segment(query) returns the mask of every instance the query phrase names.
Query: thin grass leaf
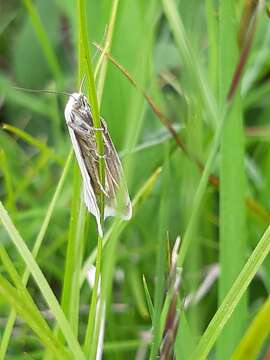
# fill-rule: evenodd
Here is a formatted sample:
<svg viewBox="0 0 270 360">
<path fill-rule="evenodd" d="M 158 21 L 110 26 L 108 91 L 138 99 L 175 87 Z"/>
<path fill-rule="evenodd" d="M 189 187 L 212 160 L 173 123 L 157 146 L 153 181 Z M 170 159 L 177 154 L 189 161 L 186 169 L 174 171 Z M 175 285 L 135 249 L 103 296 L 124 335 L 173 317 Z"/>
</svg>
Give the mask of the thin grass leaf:
<svg viewBox="0 0 270 360">
<path fill-rule="evenodd" d="M 37 335 L 40 339 L 44 346 L 48 348 L 54 355 L 58 360 L 65 359 L 72 359 L 71 355 L 66 350 L 61 344 L 57 342 L 48 326 L 45 321 L 41 316 L 39 311 L 31 300 L 29 304 L 30 296 L 25 296 L 24 290 L 20 286 L 20 290 L 16 290 L 15 288 L 11 286 L 5 278 L 0 275 L 0 292 L 3 299 L 13 307 L 16 312 L 21 316 Z M 0 357 L 4 359 L 4 358 L 2 352 Z"/>
<path fill-rule="evenodd" d="M 107 353 L 112 353 L 116 351 L 119 353 L 121 352 L 125 352 L 131 350 L 136 349 L 140 346 L 148 343 L 145 341 L 136 339 L 134 340 L 130 340 L 114 342 L 105 342 L 104 347 L 104 352 Z"/>
<path fill-rule="evenodd" d="M 75 164 L 73 174 L 74 179 L 73 186 L 72 206 L 71 211 L 69 234 L 66 257 L 65 271 L 61 305 L 63 310 L 71 324 L 73 332 L 77 336 L 78 332 L 79 302 L 80 290 L 78 277 L 80 272 L 83 252 L 82 253 L 83 245 L 84 225 L 86 213 L 85 206 L 80 195 L 81 183 L 79 170 L 77 164 Z"/>
<path fill-rule="evenodd" d="M 83 53 L 80 54 L 84 60 L 86 64 L 86 73 L 88 81 L 88 97 L 90 101 L 94 127 L 99 129 L 101 126 L 100 115 L 98 101 L 96 91 L 95 82 L 91 57 L 90 45 L 87 28 L 86 7 L 85 0 L 77 0 L 78 6 L 78 22 L 80 25 L 80 42 L 82 43 L 82 47 Z M 102 139 L 102 135 L 100 131 L 96 131 L 96 136 L 97 150 L 100 155 L 104 155 L 104 145 Z M 101 184 L 104 184 L 104 159 L 101 158 L 99 162 L 99 172 L 100 180 Z M 103 213 L 101 210 L 101 216 Z M 102 211 L 102 205 L 101 208 Z M 100 217 L 103 218 L 103 216 Z"/>
<path fill-rule="evenodd" d="M 147 318 L 148 317 L 148 313 L 145 301 L 143 287 L 141 281 L 140 275 L 136 266 L 134 265 L 130 265 L 129 271 L 127 275 L 127 281 L 128 281 L 130 285 L 133 298 L 136 308 L 137 306 L 138 312 L 143 318 Z"/>
<path fill-rule="evenodd" d="M 99 128 L 101 127 L 99 108 L 96 91 L 95 82 L 91 58 L 87 28 L 86 11 L 86 7 L 85 0 L 77 0 L 78 16 L 78 22 L 81 26 L 79 31 L 80 37 L 79 43 L 82 42 L 82 47 L 79 53 L 86 62 L 86 70 L 88 82 L 88 96 L 90 101 L 94 127 Z M 98 335 L 94 330 L 95 328 L 95 317 L 97 301 L 98 280 L 100 276 L 101 268 L 102 244 L 102 238 L 98 235 L 98 248 L 96 265 L 95 282 L 92 294 L 91 304 L 89 312 L 88 320 L 84 342 L 84 351 L 87 357 L 91 356 L 95 357 L 96 351 L 96 346 Z M 104 186 L 105 180 L 105 164 L 103 156 L 104 154 L 104 146 L 102 138 L 102 133 L 96 130 L 96 136 L 97 152 L 102 156 L 99 160 L 99 180 L 102 186 Z M 104 214 L 104 196 L 102 191 L 99 200 L 99 204 L 101 220 L 101 226 L 103 226 Z M 82 65 L 84 60 L 79 60 Z M 98 322 L 96 328 L 99 328 Z"/>
<path fill-rule="evenodd" d="M 118 8 L 119 4 L 119 0 L 114 0 L 112 4 L 111 14 L 107 32 L 105 41 L 104 50 L 101 54 L 100 58 L 95 70 L 95 78 L 96 78 L 98 70 L 99 70 L 99 63 L 101 67 L 101 68 L 98 80 L 97 91 L 97 97 L 99 101 L 100 104 L 101 102 L 102 96 L 104 88 L 105 81 L 107 73 L 108 61 L 107 57 L 105 56 L 106 52 L 110 52 L 111 45 L 114 31 Z"/>
<path fill-rule="evenodd" d="M 24 302 L 26 307 L 24 309 L 25 314 L 21 314 L 25 317 L 29 317 L 34 321 L 35 325 L 40 327 L 46 335 L 50 341 L 54 343 L 53 335 L 46 322 L 41 315 L 39 310 L 34 303 L 32 299 L 18 273 L 13 263 L 5 249 L 1 244 L 0 247 L 0 257 L 3 265 L 5 269 L 10 276 L 15 286 L 20 294 L 20 301 Z M 3 281 L 8 287 L 8 282 Z M 0 355 L 1 356 L 5 355 L 2 352 Z M 10 289 L 12 288 L 10 285 Z M 59 346 L 59 344 L 56 345 Z M 64 351 L 64 349 L 61 350 Z"/>
<path fill-rule="evenodd" d="M 13 209 L 14 207 L 15 197 L 13 188 L 12 177 L 8 162 L 8 160 L 6 154 L 3 149 L 0 148 L 0 158 L 1 170 L 3 174 L 6 191 L 6 205 L 8 209 Z"/>
<path fill-rule="evenodd" d="M 72 150 L 70 152 L 63 170 L 62 174 L 60 178 L 55 192 L 51 202 L 47 210 L 47 212 L 33 247 L 32 252 L 33 257 L 36 258 L 44 238 L 51 218 L 61 192 L 70 167 L 71 162 L 72 158 Z M 8 346 L 13 327 L 16 319 L 16 311 L 11 311 L 8 317 L 7 324 L 1 340 L 0 351 L 0 360 L 4 360 L 5 356 Z M 27 268 L 23 275 L 23 284 L 27 284 L 30 274 Z"/>
<path fill-rule="evenodd" d="M 101 316 L 102 305 L 98 307 L 99 311 L 96 315 L 95 309 L 97 308 L 97 296 L 98 286 L 101 269 L 102 247 L 102 240 L 100 236 L 98 236 L 98 246 L 95 277 L 95 282 L 92 294 L 92 298 L 84 344 L 85 353 L 94 358 L 96 356 Z M 100 128 L 101 125 L 97 93 L 96 94 L 95 84 L 90 55 L 88 36 L 86 28 L 86 17 L 85 13 L 86 9 L 84 2 L 79 0 L 78 2 L 80 29 L 81 41 L 83 45 L 83 51 L 86 61 L 89 89 L 89 97 L 92 108 L 94 126 Z M 114 1 L 112 5 L 111 19 L 110 20 L 105 46 L 109 49 L 111 45 L 118 5 L 118 1 Z M 107 69 L 107 64 L 106 59 L 102 66 L 100 78 L 99 77 L 98 92 L 99 100 L 101 100 Z M 105 163 L 103 158 L 101 157 L 99 161 L 99 174 L 100 182 L 103 186 L 105 182 Z M 96 133 L 97 152 L 102 155 L 104 154 L 104 146 L 101 133 L 97 132 Z M 103 223 L 104 213 L 104 197 L 101 191 L 100 201 L 101 227 Z"/>
<path fill-rule="evenodd" d="M 56 154 L 55 154 L 54 150 L 50 149 L 46 144 L 39 140 L 38 140 L 23 130 L 20 129 L 9 124 L 3 124 L 2 126 L 3 130 L 5 130 L 15 135 L 19 138 L 23 140 L 30 145 L 36 148 L 53 160 L 57 162 L 59 165 L 63 166 L 64 162 L 64 160 Z"/>
<path fill-rule="evenodd" d="M 37 158 L 33 166 L 31 166 L 24 177 L 20 182 L 16 188 L 15 197 L 17 200 L 33 182 L 33 179 L 40 174 L 40 171 L 45 168 L 45 167 L 48 163 L 49 159 L 48 155 L 45 153 L 41 153 Z"/>
<path fill-rule="evenodd" d="M 201 360 L 206 359 L 214 344 L 233 312 L 263 262 L 269 253 L 270 249 L 270 227 L 268 227 L 240 273 L 228 292 L 214 316 L 208 326 L 195 349 L 191 357 L 191 359 Z"/>
<path fill-rule="evenodd" d="M 0 86 L 3 90 L 3 94 L 5 95 L 6 101 L 7 103 L 12 102 L 10 103 L 16 104 L 33 112 L 41 115 L 47 117 L 50 110 L 43 100 L 41 100 L 35 96 L 31 95 L 32 94 L 20 92 L 12 87 L 13 85 L 9 79 L 5 76 L 2 74 L 0 74 Z"/>
<path fill-rule="evenodd" d="M 218 70 L 218 48 L 217 44 L 218 44 L 217 38 L 218 30 L 218 25 L 217 20 L 214 15 L 215 11 L 214 2 L 213 0 L 205 0 L 205 10 L 207 22 L 207 26 L 209 41 L 209 60 L 208 77 L 210 81 L 212 89 L 215 94 L 217 92 L 217 88 L 218 80 L 217 82 Z"/>
<path fill-rule="evenodd" d="M 145 293 L 147 303 L 150 317 L 152 322 L 153 320 L 154 308 L 150 293 L 148 288 L 146 280 L 144 274 L 142 278 L 143 282 L 143 285 Z"/>
<path fill-rule="evenodd" d="M 237 91 L 242 77 L 245 64 L 246 64 L 251 47 L 255 32 L 255 27 L 252 27 L 246 46 L 243 48 L 236 65 L 229 84 L 228 90 L 225 89 L 226 98 L 223 104 L 219 122 L 217 126 L 213 141 L 206 164 L 204 168 L 195 196 L 194 195 L 193 209 L 183 240 L 181 247 L 179 259 L 179 266 L 181 267 L 185 258 L 189 244 L 193 235 L 194 228 L 199 211 L 201 202 L 206 189 L 207 181 L 206 176 L 209 178 L 212 166 L 221 141 L 224 126 L 226 119 L 230 117 L 232 110 L 237 99 L 234 98 Z M 256 25 L 256 18 L 255 20 L 254 19 Z"/>
<path fill-rule="evenodd" d="M 220 154 L 220 210 L 219 229 L 220 233 L 219 254 L 220 271 L 219 284 L 219 302 L 220 304 L 239 273 L 245 261 L 245 236 L 244 232 L 246 219 L 245 214 L 245 206 L 244 202 L 246 182 L 244 171 L 244 143 L 243 122 L 242 105 L 239 90 L 235 94 L 234 102 L 227 117 L 221 141 Z M 219 50 L 219 85 L 220 107 L 222 108 L 234 90 L 234 81 L 229 80 L 233 77 L 233 73 L 237 66 L 238 57 L 237 38 L 235 22 L 235 5 L 234 1 L 225 0 L 220 2 L 219 35 L 220 33 Z M 223 332 L 217 345 L 217 359 L 229 358 L 236 343 L 238 342 L 244 327 L 247 311 L 247 307 L 246 299 L 243 298 Z M 237 83 L 237 77 L 234 78 Z"/>
<path fill-rule="evenodd" d="M 163 0 L 162 2 L 164 11 L 167 18 L 170 26 L 177 46 L 184 64 L 188 71 L 194 83 L 194 87 L 198 88 L 200 95 L 204 102 L 207 111 L 213 124 L 217 126 L 218 119 L 218 115 L 217 106 L 210 90 L 199 63 L 198 62 L 190 43 L 189 43 L 182 20 L 180 16 L 174 0 Z"/>
<path fill-rule="evenodd" d="M 161 317 L 163 301 L 165 293 L 165 284 L 166 262 L 166 246 L 167 238 L 166 234 L 168 225 L 168 219 L 169 215 L 167 210 L 168 194 L 167 192 L 170 187 L 169 184 L 170 173 L 168 157 L 169 154 L 167 146 L 164 149 L 164 161 L 166 165 L 167 163 L 163 176 L 162 202 L 161 203 L 159 217 L 159 226 L 158 245 L 156 255 L 156 267 L 155 271 L 156 279 L 156 283 L 154 299 L 153 326 L 153 338 L 150 355 L 150 359 L 154 360 L 158 355 L 158 350 L 160 346 L 161 338 Z"/>
<path fill-rule="evenodd" d="M 56 81 L 58 81 L 61 77 L 61 72 L 59 64 L 56 56 L 52 47 L 49 39 L 48 38 L 39 15 L 31 0 L 23 0 L 24 5 L 26 8 L 30 17 L 33 27 L 35 31 L 40 44 L 52 73 Z"/>
<path fill-rule="evenodd" d="M 14 244 L 27 266 L 29 271 L 35 279 L 36 283 L 40 290 L 49 307 L 54 315 L 72 352 L 79 360 L 83 360 L 84 356 L 80 347 L 78 343 L 73 334 L 69 324 L 53 292 L 31 253 L 27 247 L 24 241 L 18 232 L 1 202 L 0 203 L 0 218 L 6 230 Z"/>
<path fill-rule="evenodd" d="M 270 331 L 270 298 L 268 298 L 263 305 L 262 305 L 249 326 L 239 344 L 233 353 L 231 360 L 239 360 L 244 359 L 248 360 L 257 359 L 262 348 L 262 346 L 269 335 Z"/>
</svg>

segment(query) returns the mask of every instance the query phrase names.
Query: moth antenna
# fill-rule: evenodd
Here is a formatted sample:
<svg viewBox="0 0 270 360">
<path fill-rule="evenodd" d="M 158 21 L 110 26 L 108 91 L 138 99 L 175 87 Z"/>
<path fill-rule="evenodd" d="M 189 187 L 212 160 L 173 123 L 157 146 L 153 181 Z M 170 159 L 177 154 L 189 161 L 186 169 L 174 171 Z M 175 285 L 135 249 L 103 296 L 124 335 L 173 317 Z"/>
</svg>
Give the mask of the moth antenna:
<svg viewBox="0 0 270 360">
<path fill-rule="evenodd" d="M 73 95 L 65 92 L 58 92 L 50 90 L 40 89 L 31 89 L 20 87 L 12 87 L 13 89 L 18 90 L 29 92 L 36 93 L 44 93 L 60 95 L 71 96 Z"/>
<path fill-rule="evenodd" d="M 86 78 L 86 73 L 85 73 L 82 79 L 80 85 L 79 90 L 80 94 L 82 92 L 82 88 L 85 80 Z"/>
</svg>

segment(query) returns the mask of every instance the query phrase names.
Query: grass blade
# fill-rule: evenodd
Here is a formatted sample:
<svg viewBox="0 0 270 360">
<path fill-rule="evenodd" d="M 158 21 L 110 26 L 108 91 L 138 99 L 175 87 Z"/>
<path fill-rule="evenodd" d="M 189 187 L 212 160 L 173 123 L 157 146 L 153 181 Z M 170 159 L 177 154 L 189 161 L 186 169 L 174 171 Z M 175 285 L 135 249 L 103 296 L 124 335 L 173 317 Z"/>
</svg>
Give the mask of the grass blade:
<svg viewBox="0 0 270 360">
<path fill-rule="evenodd" d="M 48 38 L 39 15 L 31 0 L 23 0 L 23 2 L 28 12 L 39 42 L 47 60 L 48 64 L 55 79 L 57 81 L 59 80 L 61 76 L 61 72 L 59 64 L 56 56 L 54 52 L 49 39 Z"/>
<path fill-rule="evenodd" d="M 166 254 L 167 236 L 168 216 L 167 205 L 168 200 L 167 193 L 169 186 L 169 164 L 163 172 L 163 183 L 162 200 L 160 208 L 159 219 L 159 226 L 158 245 L 156 255 L 156 267 L 155 271 L 156 277 L 156 283 L 154 299 L 153 326 L 153 338 L 150 356 L 150 359 L 154 360 L 158 355 L 158 350 L 160 345 L 161 337 L 161 318 L 162 306 L 165 293 L 165 283 L 166 261 L 166 256 L 163 255 Z M 168 163 L 168 149 L 164 149 L 165 155 L 165 163 Z"/>
<path fill-rule="evenodd" d="M 184 27 L 174 0 L 162 0 L 164 11 L 167 18 L 172 31 L 173 35 L 181 57 L 188 72 L 192 78 L 194 84 L 194 88 L 198 88 L 200 95 L 204 102 L 206 109 L 210 116 L 212 122 L 216 127 L 218 120 L 218 113 L 216 104 L 212 94 L 208 86 L 207 87 L 207 82 L 202 71 L 192 48 L 188 40 Z"/>
<path fill-rule="evenodd" d="M 5 278 L 0 275 L 0 293 L 3 299 L 13 307 L 16 313 L 17 313 L 21 316 L 37 335 L 41 341 L 54 355 L 58 360 L 64 359 L 71 360 L 72 358 L 63 346 L 57 342 L 47 324 L 40 314 L 39 310 L 34 304 L 31 300 L 31 296 L 25 296 L 24 292 L 26 289 L 21 287 L 20 290 L 16 290 L 15 288 L 11 286 Z M 1 356 L 3 355 L 1 352 Z"/>
<path fill-rule="evenodd" d="M 265 340 L 266 340 L 269 335 L 270 331 L 270 299 L 269 297 L 261 307 L 248 328 L 245 334 L 240 343 L 234 352 L 232 356 L 232 360 L 239 360 L 243 359 L 250 360 L 258 358 L 259 353 Z"/>
<path fill-rule="evenodd" d="M 54 209 L 57 203 L 59 196 L 61 192 L 67 175 L 69 170 L 72 158 L 72 153 L 71 151 L 68 157 L 60 179 L 53 197 L 51 202 L 48 208 L 47 213 L 40 230 L 35 242 L 32 252 L 33 257 L 36 258 L 42 243 L 50 221 Z M 0 348 L 0 360 L 4 360 L 10 338 L 12 331 L 16 318 L 16 312 L 12 311 L 9 315 L 5 329 L 2 338 Z M 23 275 L 23 284 L 27 284 L 30 274 L 27 268 Z"/>
<path fill-rule="evenodd" d="M 70 348 L 74 355 L 80 360 L 84 360 L 84 356 L 80 347 L 63 312 L 54 294 L 47 281 L 42 273 L 33 256 L 25 244 L 25 243 L 12 222 L 7 212 L 0 201 L 0 218 L 4 226 L 10 237 L 27 266 L 29 271 L 35 279 L 36 283 L 40 290 L 49 307 L 54 315 L 63 334 Z"/>
<path fill-rule="evenodd" d="M 86 211 L 83 201 L 80 195 L 81 185 L 79 169 L 76 163 L 74 169 L 74 178 L 72 202 L 72 207 L 70 221 L 69 237 L 66 256 L 65 271 L 61 306 L 71 324 L 74 334 L 78 337 L 78 327 L 79 305 L 80 288 L 78 275 L 79 276 L 82 260 L 83 250 L 83 244 L 84 226 Z"/>
<path fill-rule="evenodd" d="M 244 160 L 244 141 L 241 98 L 238 90 L 235 95 L 234 103 L 226 120 L 226 124 L 222 135 L 220 153 L 221 158 L 220 163 L 220 224 L 219 229 L 220 233 L 219 256 L 220 269 L 219 286 L 219 302 L 220 304 L 239 273 L 245 261 L 245 207 L 244 198 L 246 193 L 245 189 Z M 225 0 L 220 2 L 220 22 L 219 26 L 220 30 L 219 53 L 219 84 L 220 106 L 222 108 L 230 95 L 229 88 L 233 88 L 233 82 L 230 84 L 233 73 L 237 65 L 238 58 L 237 37 L 235 23 L 235 2 L 230 0 Z M 246 299 L 244 297 L 225 328 L 221 336 L 217 345 L 217 359 L 229 358 L 235 345 L 239 340 L 244 327 L 247 312 L 246 305 Z"/>
<path fill-rule="evenodd" d="M 261 265 L 269 253 L 270 249 L 270 225 L 265 232 L 240 273 L 228 292 L 221 304 L 218 310 L 212 319 L 194 351 L 191 357 L 191 359 L 201 360 L 206 359 L 215 342 L 238 304 Z"/>
<path fill-rule="evenodd" d="M 88 84 L 88 96 L 90 101 L 94 127 L 99 128 L 101 127 L 100 115 L 93 70 L 89 45 L 90 44 L 87 31 L 86 6 L 85 0 L 77 0 L 78 8 L 78 21 L 80 25 L 80 41 L 82 44 L 80 55 L 86 61 L 86 65 Z M 97 301 L 98 284 L 101 270 L 102 244 L 102 240 L 101 236 L 98 236 L 98 248 L 96 264 L 95 282 L 94 285 L 88 319 L 84 344 L 84 350 L 86 357 L 90 356 L 93 351 L 95 357 L 96 351 L 95 346 L 98 335 L 94 331 L 96 321 L 95 317 Z M 104 144 L 102 138 L 102 133 L 96 130 L 95 137 L 96 135 L 97 152 L 102 156 L 99 160 L 99 178 L 100 182 L 104 187 L 105 179 L 105 165 L 103 156 L 104 154 Z M 104 214 L 104 196 L 102 191 L 99 199 L 99 203 L 101 222 L 101 226 L 103 226 Z M 98 323 L 95 328 L 99 328 Z M 82 65 L 83 61 L 79 60 Z"/>
</svg>

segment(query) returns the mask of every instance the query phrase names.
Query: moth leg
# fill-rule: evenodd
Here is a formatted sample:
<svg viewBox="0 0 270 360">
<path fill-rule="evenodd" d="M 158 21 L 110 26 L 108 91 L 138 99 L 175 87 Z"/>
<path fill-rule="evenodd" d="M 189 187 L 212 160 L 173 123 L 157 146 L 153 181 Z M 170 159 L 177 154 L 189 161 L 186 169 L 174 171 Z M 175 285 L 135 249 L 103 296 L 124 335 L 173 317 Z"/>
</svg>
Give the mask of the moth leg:
<svg viewBox="0 0 270 360">
<path fill-rule="evenodd" d="M 100 188 L 100 189 L 103 193 L 105 196 L 109 198 L 109 195 L 106 191 L 101 184 L 99 180 L 98 179 L 98 184 Z"/>
<path fill-rule="evenodd" d="M 89 137 L 90 133 L 86 130 L 77 125 L 76 123 L 70 121 L 66 123 L 68 124 L 68 126 L 76 133 L 82 137 L 83 139 L 87 140 Z"/>
<path fill-rule="evenodd" d="M 111 180 L 111 182 L 117 187 L 115 188 L 119 188 L 119 184 L 118 183 L 113 175 L 111 170 L 110 167 L 109 167 L 107 162 L 105 162 L 106 170 L 107 174 L 107 178 Z"/>
<path fill-rule="evenodd" d="M 100 119 L 102 120 L 102 124 L 104 128 L 105 129 L 103 129 L 105 134 L 108 134 L 108 129 L 107 124 L 104 119 Z"/>
<path fill-rule="evenodd" d="M 109 157 L 105 154 L 103 155 L 97 154 L 99 153 L 95 150 L 97 149 L 91 148 L 92 151 L 94 151 L 95 155 L 98 159 L 105 159 Z M 97 159 L 93 159 L 97 162 L 99 161 Z"/>
<path fill-rule="evenodd" d="M 105 189 L 102 185 L 99 179 L 99 173 L 98 168 L 94 163 L 92 160 L 90 161 L 90 157 L 87 161 L 87 166 L 89 175 L 91 179 L 91 181 L 94 187 L 95 194 L 100 191 L 101 192 L 107 197 L 109 197 L 109 196 Z M 93 159 L 92 157 L 91 158 L 92 159 Z"/>
<path fill-rule="evenodd" d="M 94 131 L 104 131 L 103 127 L 97 128 L 93 126 L 88 122 L 90 118 L 90 122 L 92 120 L 92 116 L 91 113 L 84 114 L 86 115 L 84 116 L 81 115 L 80 112 L 74 110 L 74 112 L 75 113 L 71 114 L 71 119 L 72 123 L 73 123 L 79 127 L 84 129 L 85 130 L 89 130 L 89 132 Z"/>
<path fill-rule="evenodd" d="M 73 129 L 73 131 L 79 135 L 84 139 L 87 140 L 92 136 L 93 130 L 94 128 L 89 127 L 88 129 L 85 129 L 79 125 L 75 122 L 75 123 L 70 121 L 70 122 L 67 123 L 69 127 Z"/>
<path fill-rule="evenodd" d="M 103 128 L 99 128 L 93 127 L 89 125 L 85 122 L 83 122 L 83 126 L 84 124 L 87 128 L 87 130 L 92 131 L 99 131 L 103 132 L 105 130 Z"/>
<path fill-rule="evenodd" d="M 88 140 L 89 138 L 90 133 L 86 130 L 82 129 L 72 122 L 68 122 L 68 126 L 71 128 L 85 140 Z M 95 148 L 90 148 L 89 146 L 89 150 L 94 152 L 95 156 L 98 158 L 98 159 L 94 159 L 94 160 L 98 162 L 98 160 L 99 159 L 105 159 L 108 158 L 108 155 L 105 154 L 103 155 L 98 154 L 98 153 Z"/>
<path fill-rule="evenodd" d="M 110 145 L 106 137 L 104 135 L 103 139 L 105 144 L 105 147 L 108 152 L 108 156 L 107 155 L 108 159 L 110 156 L 109 155 L 110 155 L 112 150 Z"/>
<path fill-rule="evenodd" d="M 80 127 L 85 127 L 89 132 L 94 131 L 99 131 L 103 132 L 105 130 L 102 127 L 98 128 L 90 125 L 83 119 L 74 118 L 74 122 Z"/>
<path fill-rule="evenodd" d="M 92 168 L 95 175 L 95 179 L 96 183 L 98 186 L 100 190 L 105 196 L 109 198 L 109 195 L 104 188 L 99 180 L 99 176 L 98 169 L 96 166 L 92 166 L 94 167 Z"/>
</svg>

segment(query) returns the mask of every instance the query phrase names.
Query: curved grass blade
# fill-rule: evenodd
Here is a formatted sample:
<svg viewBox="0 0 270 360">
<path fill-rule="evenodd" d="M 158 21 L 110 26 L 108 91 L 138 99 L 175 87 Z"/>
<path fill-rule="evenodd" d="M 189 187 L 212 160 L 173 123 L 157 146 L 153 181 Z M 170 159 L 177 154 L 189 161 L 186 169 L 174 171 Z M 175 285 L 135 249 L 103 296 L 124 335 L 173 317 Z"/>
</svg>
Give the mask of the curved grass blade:
<svg viewBox="0 0 270 360">
<path fill-rule="evenodd" d="M 2 203 L 0 201 L 0 218 L 4 226 L 10 237 L 17 249 L 27 266 L 48 305 L 55 317 L 71 350 L 78 360 L 84 360 L 84 356 L 80 347 L 63 312 L 54 294 L 47 281 L 36 262 L 33 256 L 27 247 L 24 241 L 18 232 Z"/>
</svg>

